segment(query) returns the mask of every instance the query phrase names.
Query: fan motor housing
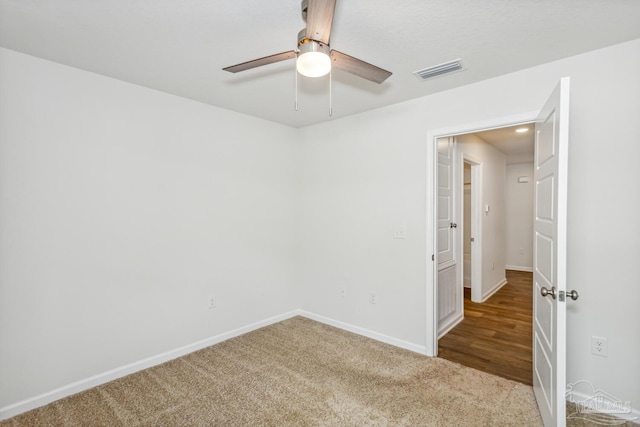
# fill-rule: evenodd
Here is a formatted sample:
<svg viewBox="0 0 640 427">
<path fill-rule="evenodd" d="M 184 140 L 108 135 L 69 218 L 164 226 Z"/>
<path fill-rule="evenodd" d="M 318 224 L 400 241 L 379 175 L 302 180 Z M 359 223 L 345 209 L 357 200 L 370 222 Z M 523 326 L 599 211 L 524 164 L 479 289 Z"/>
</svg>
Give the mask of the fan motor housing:
<svg viewBox="0 0 640 427">
<path fill-rule="evenodd" d="M 312 42 L 323 47 L 321 48 L 324 49 L 324 47 L 329 48 L 329 45 L 317 40 L 312 39 L 307 37 L 306 32 L 306 28 L 303 28 L 298 34 L 298 40 L 297 45 L 299 48 L 304 45 L 308 43 Z"/>
<path fill-rule="evenodd" d="M 310 39 L 306 39 L 298 43 L 299 53 L 300 55 L 305 53 L 312 52 L 318 52 L 326 54 L 324 55 L 330 56 L 330 47 L 323 43 Z"/>
</svg>

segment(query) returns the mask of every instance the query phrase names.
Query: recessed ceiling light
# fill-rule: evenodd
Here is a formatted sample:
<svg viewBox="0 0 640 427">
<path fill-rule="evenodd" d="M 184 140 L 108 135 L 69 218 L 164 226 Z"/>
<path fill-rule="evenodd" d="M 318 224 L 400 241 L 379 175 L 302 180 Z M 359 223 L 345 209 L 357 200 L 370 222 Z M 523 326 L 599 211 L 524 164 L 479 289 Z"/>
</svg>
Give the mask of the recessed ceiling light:
<svg viewBox="0 0 640 427">
<path fill-rule="evenodd" d="M 528 131 L 530 129 L 526 128 L 520 128 L 516 129 L 516 132 L 519 133 L 524 133 Z"/>
</svg>

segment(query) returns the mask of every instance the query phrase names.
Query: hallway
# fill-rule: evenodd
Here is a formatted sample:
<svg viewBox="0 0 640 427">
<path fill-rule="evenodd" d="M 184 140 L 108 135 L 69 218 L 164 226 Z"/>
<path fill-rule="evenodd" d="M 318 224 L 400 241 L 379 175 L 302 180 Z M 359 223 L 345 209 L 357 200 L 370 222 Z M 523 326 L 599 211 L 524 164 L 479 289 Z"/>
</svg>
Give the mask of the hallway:
<svg viewBox="0 0 640 427">
<path fill-rule="evenodd" d="M 464 312 L 464 320 L 439 340 L 439 357 L 492 374 L 527 384 L 532 386 L 532 273 L 519 271 L 507 270 L 506 275 L 508 283 L 484 303 L 475 303 L 470 301 L 470 289 L 465 288 Z"/>
</svg>

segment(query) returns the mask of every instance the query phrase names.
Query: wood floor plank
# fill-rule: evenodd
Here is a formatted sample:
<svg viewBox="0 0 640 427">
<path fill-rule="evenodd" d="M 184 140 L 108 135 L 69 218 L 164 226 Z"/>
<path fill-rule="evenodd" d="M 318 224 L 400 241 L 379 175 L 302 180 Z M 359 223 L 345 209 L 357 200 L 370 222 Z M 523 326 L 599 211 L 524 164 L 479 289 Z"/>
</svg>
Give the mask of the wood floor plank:
<svg viewBox="0 0 640 427">
<path fill-rule="evenodd" d="M 439 357 L 495 375 L 532 385 L 532 273 L 507 270 L 507 284 L 484 303 L 475 303 L 470 300 L 470 290 L 466 288 L 464 305 L 465 319 L 439 341 Z"/>
</svg>

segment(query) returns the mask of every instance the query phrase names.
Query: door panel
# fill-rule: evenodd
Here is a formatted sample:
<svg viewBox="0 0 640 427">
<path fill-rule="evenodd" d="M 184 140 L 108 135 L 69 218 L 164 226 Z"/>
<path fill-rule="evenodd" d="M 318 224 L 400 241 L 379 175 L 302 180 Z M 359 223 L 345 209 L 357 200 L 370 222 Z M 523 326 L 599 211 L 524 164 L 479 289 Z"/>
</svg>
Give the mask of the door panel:
<svg viewBox="0 0 640 427">
<path fill-rule="evenodd" d="M 552 376 L 553 369 L 552 364 L 543 348 L 543 344 L 541 343 L 537 334 L 534 337 L 534 369 L 539 378 L 541 386 L 540 391 L 542 398 L 541 400 L 538 394 L 536 396 L 539 406 L 544 405 L 546 411 L 552 411 L 554 394 Z"/>
<path fill-rule="evenodd" d="M 553 210 L 554 190 L 555 181 L 553 175 L 545 178 L 540 178 L 540 181 L 536 182 L 536 213 L 538 221 L 544 221 L 551 224 L 553 220 Z"/>
<path fill-rule="evenodd" d="M 463 315 L 462 310 L 463 305 L 462 296 L 462 282 L 458 280 L 458 273 L 457 250 L 455 236 L 455 231 L 459 228 L 455 228 L 451 225 L 456 222 L 454 210 L 454 200 L 456 196 L 454 184 L 454 171 L 455 137 L 447 137 L 437 139 L 438 161 L 437 229 L 437 266 L 438 270 L 437 281 L 438 305 L 438 336 L 439 338 L 461 319 Z"/>
<path fill-rule="evenodd" d="M 553 278 L 553 240 L 547 236 L 540 234 L 536 234 L 536 240 L 534 244 L 537 248 L 538 260 L 537 270 L 546 287 L 552 286 Z"/>
<path fill-rule="evenodd" d="M 438 157 L 438 201 L 437 205 L 438 243 L 438 264 L 440 265 L 454 260 L 454 252 L 453 229 L 450 227 L 453 222 L 453 198 L 454 194 L 453 183 L 453 137 L 437 139 Z"/>
<path fill-rule="evenodd" d="M 566 209 L 568 134 L 569 78 L 563 78 L 541 111 L 536 124 L 535 155 L 534 242 L 534 287 L 533 380 L 534 392 L 545 426 L 566 426 L 566 413 L 564 397 L 566 378 L 566 303 L 563 298 L 566 287 Z M 549 290 L 555 289 L 555 298 L 550 295 L 542 296 L 542 288 Z"/>
<path fill-rule="evenodd" d="M 457 297 L 458 297 L 455 286 L 449 286 L 449 284 L 455 282 L 455 274 L 456 276 L 455 266 L 438 270 L 438 301 L 439 305 L 438 318 L 439 324 L 446 326 L 447 320 L 456 315 Z"/>
</svg>

